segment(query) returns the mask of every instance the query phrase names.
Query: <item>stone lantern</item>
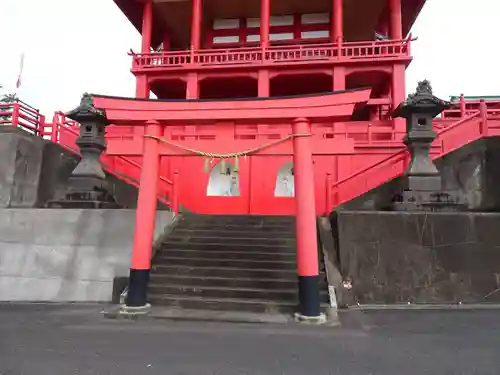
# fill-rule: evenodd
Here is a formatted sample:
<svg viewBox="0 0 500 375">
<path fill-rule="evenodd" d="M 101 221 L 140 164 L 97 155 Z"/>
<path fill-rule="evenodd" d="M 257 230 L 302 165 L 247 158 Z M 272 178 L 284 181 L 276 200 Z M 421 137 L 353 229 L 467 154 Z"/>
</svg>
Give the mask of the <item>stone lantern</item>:
<svg viewBox="0 0 500 375">
<path fill-rule="evenodd" d="M 100 156 L 106 150 L 105 133 L 105 128 L 109 123 L 105 115 L 104 111 L 97 109 L 93 106 L 92 95 L 85 93 L 82 98 L 80 105 L 75 109 L 67 113 L 66 116 L 80 124 L 80 134 L 76 142 L 81 154 L 81 159 L 69 178 L 67 191 L 62 199 L 56 200 L 49 202 L 49 207 L 70 208 L 119 208 L 113 196 L 110 192 L 106 177 L 100 163 Z"/>
<path fill-rule="evenodd" d="M 442 191 L 442 180 L 439 172 L 430 156 L 430 148 L 437 135 L 434 131 L 432 125 L 433 119 L 444 110 L 450 107 L 450 103 L 442 100 L 433 95 L 431 86 L 429 81 L 425 80 L 418 83 L 416 93 L 408 96 L 407 100 L 399 105 L 393 113 L 392 117 L 406 118 L 406 134 L 403 140 L 410 154 L 411 158 L 407 169 L 404 173 L 401 192 L 396 198 L 393 209 L 407 211 L 418 210 L 426 210 L 433 211 L 453 208 L 453 210 L 457 210 L 457 199 L 447 192 Z"/>
</svg>

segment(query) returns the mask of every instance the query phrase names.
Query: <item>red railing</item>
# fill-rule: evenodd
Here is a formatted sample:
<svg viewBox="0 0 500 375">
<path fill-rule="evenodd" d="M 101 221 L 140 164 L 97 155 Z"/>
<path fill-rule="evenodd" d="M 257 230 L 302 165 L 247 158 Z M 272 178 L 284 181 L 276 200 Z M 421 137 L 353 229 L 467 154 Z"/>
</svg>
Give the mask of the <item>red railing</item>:
<svg viewBox="0 0 500 375">
<path fill-rule="evenodd" d="M 101 157 L 101 162 L 104 169 L 118 178 L 125 181 L 131 185 L 139 188 L 140 175 L 142 167 L 139 163 L 129 158 L 122 156 L 112 156 L 105 153 Z M 77 122 L 67 119 L 63 113 L 59 112 L 54 115 L 52 124 L 50 124 L 50 140 L 54 141 L 72 152 L 78 153 L 76 144 L 76 140 L 79 135 L 79 125 Z M 178 171 L 174 171 L 173 181 L 163 176 L 159 176 L 158 187 L 158 199 L 163 203 L 172 208 L 172 212 L 179 213 Z"/>
<path fill-rule="evenodd" d="M 19 100 L 12 103 L 0 103 L 0 125 L 8 125 L 19 128 L 31 134 L 38 136 L 45 136 L 45 117 L 41 115 L 38 110 Z"/>
<path fill-rule="evenodd" d="M 143 54 L 129 53 L 133 58 L 133 71 L 138 71 L 144 69 L 161 69 L 198 68 L 219 66 L 236 65 L 256 66 L 297 63 L 325 62 L 343 62 L 366 60 L 380 60 L 410 57 L 410 46 L 412 38 L 397 40 L 338 43 L 293 45 L 282 45 L 272 46 L 265 49 L 258 47 L 247 47 L 227 49 L 217 49 L 190 51 L 166 51 Z"/>
<path fill-rule="evenodd" d="M 79 135 L 79 129 L 80 125 L 74 121 L 67 119 L 63 113 L 59 112 L 55 113 L 53 118 L 52 123 L 47 123 L 44 116 L 40 115 L 38 110 L 20 101 L 12 103 L 0 104 L 0 125 L 16 127 L 33 135 L 52 141 L 73 152 L 78 154 L 78 149 L 76 142 Z M 101 158 L 101 162 L 104 169 L 118 178 L 138 188 L 140 179 L 141 165 L 135 161 L 123 156 L 111 156 L 104 153 Z M 158 186 L 158 199 L 163 203 L 172 208 L 172 211 L 179 213 L 179 203 L 178 172 L 174 171 L 173 181 L 161 176 L 159 177 Z"/>
<path fill-rule="evenodd" d="M 332 184 L 332 179 L 331 174 L 327 174 L 326 179 L 326 202 L 325 213 L 329 214 L 332 209 L 357 197 L 395 178 L 400 175 L 406 170 L 410 157 L 407 150 L 401 150 L 338 181 Z M 461 147 L 465 144 L 488 135 L 488 116 L 500 116 L 500 111 L 495 109 L 488 109 L 483 105 L 480 110 L 467 117 L 444 128 L 438 132 L 438 136 L 433 145 L 431 156 L 434 158 L 447 154 Z"/>
<path fill-rule="evenodd" d="M 482 99 L 478 100 L 466 100 L 462 94 L 460 100 L 452 103 L 452 107 L 449 109 L 442 112 L 441 119 L 448 119 L 455 120 L 458 118 L 464 118 L 474 113 L 479 110 L 480 105 L 484 102 L 488 109 L 496 109 L 500 112 L 500 100 L 486 100 Z"/>
<path fill-rule="evenodd" d="M 406 151 L 400 151 L 333 184 L 332 174 L 327 175 L 326 188 L 326 211 L 358 196 L 394 178 L 403 173 L 410 158 Z M 35 109 L 22 102 L 0 104 L 0 124 L 17 127 L 34 135 L 39 136 L 57 143 L 77 154 L 76 140 L 79 135 L 79 124 L 66 118 L 64 114 L 59 112 L 55 114 L 52 123 L 46 123 L 45 118 Z M 490 108 L 483 102 L 480 106 L 480 110 L 457 122 L 451 119 L 441 119 L 436 121 L 438 136 L 433 148 L 433 156 L 437 157 L 457 149 L 466 143 L 487 135 L 491 132 L 500 132 L 499 121 L 488 121 L 492 117 L 499 120 L 500 109 Z M 372 145 L 379 147 L 387 145 L 401 145 L 401 133 L 394 132 L 391 121 L 375 121 L 370 123 L 363 122 L 359 123 L 352 122 L 316 125 L 315 136 L 330 138 L 353 138 L 357 146 Z M 101 159 L 104 168 L 110 173 L 134 186 L 139 187 L 141 164 L 130 158 L 104 154 Z M 159 199 L 178 213 L 179 205 L 178 173 L 174 172 L 172 181 L 160 175 L 158 183 Z"/>
</svg>

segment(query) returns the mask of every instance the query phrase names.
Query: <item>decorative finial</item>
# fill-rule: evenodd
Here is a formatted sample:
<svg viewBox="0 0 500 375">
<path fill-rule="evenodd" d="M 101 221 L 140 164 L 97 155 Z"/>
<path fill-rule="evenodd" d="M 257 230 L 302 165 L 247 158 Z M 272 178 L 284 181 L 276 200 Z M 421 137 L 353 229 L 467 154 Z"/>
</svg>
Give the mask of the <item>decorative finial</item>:
<svg viewBox="0 0 500 375">
<path fill-rule="evenodd" d="M 84 121 L 85 119 L 92 118 L 96 119 L 101 122 L 105 125 L 108 125 L 108 120 L 107 122 L 105 111 L 95 108 L 92 94 L 84 93 L 81 98 L 79 106 L 73 110 L 67 113 L 66 116 L 71 119 L 78 122 Z"/>
<path fill-rule="evenodd" d="M 418 82 L 416 93 L 421 95 L 422 94 L 427 94 L 432 95 L 433 93 L 431 82 L 428 80 L 425 80 Z"/>
<path fill-rule="evenodd" d="M 408 95 L 408 98 L 395 109 L 392 114 L 393 118 L 399 117 L 408 118 L 415 113 L 426 113 L 433 118 L 444 110 L 450 107 L 450 103 L 442 100 L 433 95 L 433 92 L 431 84 L 429 80 L 423 80 L 418 82 L 416 92 Z"/>
<path fill-rule="evenodd" d="M 93 100 L 92 95 L 86 92 L 86 93 L 83 94 L 81 99 L 80 106 L 85 107 L 93 107 Z"/>
<path fill-rule="evenodd" d="M 418 81 L 416 92 L 408 95 L 407 102 L 409 102 L 413 101 L 416 97 L 422 96 L 433 96 L 431 84 L 429 80 Z"/>
</svg>

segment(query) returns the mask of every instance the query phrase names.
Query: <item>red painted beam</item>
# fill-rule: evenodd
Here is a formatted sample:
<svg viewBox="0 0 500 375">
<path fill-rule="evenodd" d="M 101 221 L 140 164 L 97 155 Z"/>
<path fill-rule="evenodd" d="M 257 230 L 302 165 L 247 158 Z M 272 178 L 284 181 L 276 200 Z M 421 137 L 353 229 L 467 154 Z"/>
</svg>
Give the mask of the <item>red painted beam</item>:
<svg viewBox="0 0 500 375">
<path fill-rule="evenodd" d="M 332 119 L 351 115 L 356 104 L 369 102 L 371 89 L 361 89 L 359 90 L 341 91 L 328 94 L 294 97 L 263 99 L 225 100 L 184 100 L 180 101 L 137 99 L 93 95 L 95 108 L 104 109 L 109 120 L 115 125 L 130 125 L 135 122 L 154 121 L 189 121 L 208 122 L 226 120 L 254 120 L 291 119 L 302 117 L 313 119 L 327 118 Z"/>
</svg>

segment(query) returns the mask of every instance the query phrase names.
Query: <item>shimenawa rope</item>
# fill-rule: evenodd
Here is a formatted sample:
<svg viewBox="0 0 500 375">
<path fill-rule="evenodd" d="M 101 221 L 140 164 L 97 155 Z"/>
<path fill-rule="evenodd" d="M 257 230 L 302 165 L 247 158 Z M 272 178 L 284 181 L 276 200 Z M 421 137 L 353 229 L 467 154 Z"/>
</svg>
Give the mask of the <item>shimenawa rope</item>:
<svg viewBox="0 0 500 375">
<path fill-rule="evenodd" d="M 225 159 L 235 158 L 235 172 L 238 172 L 239 167 L 239 163 L 238 158 L 241 156 L 245 156 L 262 150 L 276 145 L 283 142 L 287 141 L 296 137 L 308 137 L 312 134 L 291 134 L 285 137 L 259 146 L 248 150 L 225 154 L 205 152 L 200 150 L 193 149 L 176 143 L 172 142 L 166 138 L 150 135 L 144 135 L 144 138 L 150 139 L 154 139 L 171 146 L 176 147 L 195 154 L 206 157 L 205 164 L 205 171 L 208 172 L 209 170 L 209 163 L 210 159 L 222 159 L 221 164 L 221 174 L 225 169 Z"/>
</svg>

